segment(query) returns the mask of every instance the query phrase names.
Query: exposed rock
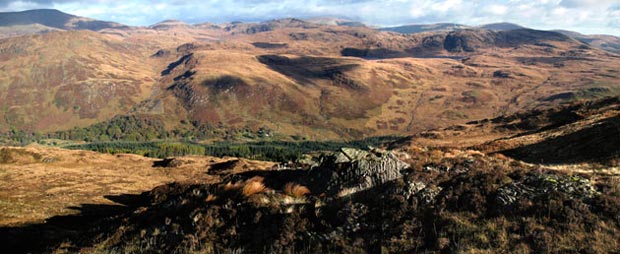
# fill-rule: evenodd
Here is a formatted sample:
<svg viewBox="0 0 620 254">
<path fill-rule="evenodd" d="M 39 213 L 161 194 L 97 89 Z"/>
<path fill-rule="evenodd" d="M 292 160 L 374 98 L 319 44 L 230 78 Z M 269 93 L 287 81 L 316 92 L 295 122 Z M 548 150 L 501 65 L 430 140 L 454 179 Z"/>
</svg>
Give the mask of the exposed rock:
<svg viewBox="0 0 620 254">
<path fill-rule="evenodd" d="M 427 186 L 425 183 L 417 181 L 411 181 L 413 182 L 408 182 L 405 189 L 405 193 L 402 194 L 408 199 L 416 195 L 426 188 Z"/>
<path fill-rule="evenodd" d="M 295 165 L 296 164 L 301 167 L 306 168 L 311 168 L 320 166 L 320 162 L 318 157 L 307 154 L 306 154 L 302 156 L 302 157 L 295 161 Z"/>
<path fill-rule="evenodd" d="M 319 167 L 313 169 L 309 174 L 313 193 L 325 193 L 330 195 L 345 196 L 380 185 L 387 182 L 403 177 L 401 172 L 410 166 L 399 159 L 392 152 L 375 149 L 370 152 L 356 149 L 344 148 L 337 153 L 324 157 Z"/>
<path fill-rule="evenodd" d="M 528 177 L 522 181 L 511 183 L 502 187 L 498 190 L 496 198 L 499 204 L 506 206 L 514 204 L 519 200 L 525 198 L 530 199 L 555 191 L 564 193 L 575 199 L 589 199 L 594 197 L 597 193 L 595 188 L 587 178 L 576 176 L 542 175 L 534 175 Z"/>
<path fill-rule="evenodd" d="M 183 165 L 183 161 L 179 160 L 175 158 L 166 158 L 160 161 L 156 161 L 153 163 L 153 167 L 160 167 L 171 168 L 178 167 Z"/>
<path fill-rule="evenodd" d="M 435 203 L 435 199 L 439 194 L 442 190 L 442 188 L 438 186 L 430 186 L 432 187 L 425 188 L 421 191 L 418 194 L 418 196 L 423 203 L 424 204 L 430 204 Z"/>
<path fill-rule="evenodd" d="M 497 195 L 497 200 L 501 205 L 506 206 L 514 204 L 517 200 L 524 197 L 529 198 L 533 197 L 535 194 L 535 190 L 529 186 L 518 183 L 512 183 L 499 189 Z"/>
<path fill-rule="evenodd" d="M 493 77 L 496 78 L 509 78 L 511 77 L 511 73 L 507 71 L 500 70 L 493 72 Z"/>
</svg>

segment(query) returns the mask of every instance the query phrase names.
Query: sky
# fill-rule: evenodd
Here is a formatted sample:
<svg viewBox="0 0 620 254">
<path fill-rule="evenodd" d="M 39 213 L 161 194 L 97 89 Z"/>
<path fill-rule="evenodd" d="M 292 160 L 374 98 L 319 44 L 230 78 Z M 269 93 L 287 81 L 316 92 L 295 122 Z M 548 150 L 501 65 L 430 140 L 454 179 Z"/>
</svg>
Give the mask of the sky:
<svg viewBox="0 0 620 254">
<path fill-rule="evenodd" d="M 510 22 L 537 29 L 566 29 L 588 34 L 611 34 L 620 36 L 620 0 L 440 0 L 263 0 L 156 0 L 152 1 L 132 0 L 0 0 L 0 11 L 4 12 L 43 8 L 52 8 L 72 14 L 102 20 L 113 21 L 129 25 L 150 25 L 166 19 L 176 19 L 191 23 L 213 22 L 218 23 L 234 21 L 261 21 L 289 17 L 305 18 L 314 17 L 340 17 L 352 19 L 376 26 L 393 26 L 409 24 L 421 24 L 443 22 L 476 25 L 499 22 Z"/>
</svg>

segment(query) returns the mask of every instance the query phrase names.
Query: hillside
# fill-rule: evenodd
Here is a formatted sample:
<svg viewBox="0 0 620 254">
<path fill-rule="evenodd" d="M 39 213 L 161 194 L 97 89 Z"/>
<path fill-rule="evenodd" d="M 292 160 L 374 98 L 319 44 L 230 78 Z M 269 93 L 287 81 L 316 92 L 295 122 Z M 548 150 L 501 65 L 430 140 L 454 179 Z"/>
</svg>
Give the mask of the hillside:
<svg viewBox="0 0 620 254">
<path fill-rule="evenodd" d="M 609 35 L 586 35 L 579 33 L 570 31 L 562 30 L 558 30 L 558 32 L 565 34 L 590 45 L 594 47 L 616 53 L 620 53 L 620 37 Z"/>
<path fill-rule="evenodd" d="M 618 157 L 620 153 L 620 114 L 620 101 L 617 96 L 598 100 L 579 102 L 555 108 L 524 111 L 511 115 L 477 121 L 441 129 L 429 130 L 398 141 L 392 144 L 391 148 L 409 149 L 408 147 L 424 146 L 443 147 L 455 147 L 475 149 L 489 153 L 497 153 L 530 163 L 562 166 L 574 164 L 582 170 L 607 168 L 610 173 L 617 173 L 617 168 L 620 164 Z M 601 170 L 602 174 L 607 170 Z"/>
<path fill-rule="evenodd" d="M 499 31 L 467 30 L 423 36 L 418 35 L 406 36 L 378 32 L 364 28 L 349 28 L 325 26 L 300 29 L 298 20 L 292 27 L 234 36 L 226 43 L 195 43 L 181 50 L 177 49 L 176 61 L 160 82 L 162 94 L 145 102 L 138 112 L 149 112 L 150 106 L 163 104 L 167 115 L 186 117 L 196 124 L 211 128 L 246 129 L 257 130 L 264 127 L 285 135 L 304 136 L 312 139 L 344 137 L 359 138 L 370 135 L 394 135 L 450 125 L 471 120 L 514 112 L 525 107 L 532 108 L 550 106 L 581 98 L 593 98 L 617 93 L 617 56 L 584 47 L 582 43 L 558 33 L 529 30 Z M 563 93 L 575 93 L 574 97 L 548 99 Z"/>
<path fill-rule="evenodd" d="M 525 27 L 516 24 L 505 22 L 499 22 L 501 23 L 497 23 L 487 24 L 479 26 L 480 28 L 488 30 L 503 31 L 514 30 L 521 29 L 525 29 Z"/>
<path fill-rule="evenodd" d="M 177 21 L 166 21 L 148 28 L 107 28 L 98 33 L 87 31 L 60 32 L 2 40 L 0 44 L 6 58 L 2 63 L 4 85 L 0 91 L 3 97 L 0 130 L 7 131 L 12 129 L 45 133 L 83 127 L 124 115 L 157 117 L 167 131 L 193 128 L 218 139 L 238 131 L 255 133 L 266 129 L 284 139 L 294 137 L 314 140 L 337 139 L 357 139 L 370 136 L 401 135 L 427 129 L 444 127 L 477 119 L 512 113 L 524 109 L 553 106 L 571 101 L 618 94 L 618 56 L 592 48 L 579 41 L 560 33 L 523 29 L 504 31 L 470 29 L 405 35 L 378 31 L 370 28 L 316 24 L 297 19 L 281 19 L 258 23 L 245 23 L 188 25 Z"/>
<path fill-rule="evenodd" d="M 470 26 L 452 23 L 438 23 L 434 24 L 429 24 L 409 25 L 381 28 L 380 30 L 384 31 L 388 31 L 409 34 L 427 32 L 450 31 L 455 31 L 457 30 L 471 28 Z"/>
<path fill-rule="evenodd" d="M 267 21 L 189 24 L 179 20 L 166 20 L 152 25 L 135 27 L 80 17 L 52 10 L 0 13 L 0 250 L 4 253 L 356 253 L 618 253 L 620 229 L 620 61 L 616 36 L 585 35 L 567 31 L 540 31 L 505 22 L 474 26 L 445 23 L 376 28 L 349 19 L 332 17 L 271 19 Z M 158 17 L 166 16 L 163 2 L 152 6 Z M 187 8 L 182 1 L 173 1 L 175 8 Z M 334 1 L 361 6 L 362 1 Z M 19 4 L 45 4 L 40 1 L 23 1 Z"/>
<path fill-rule="evenodd" d="M 0 132 L 12 129 L 30 131 L 51 131 L 89 125 L 128 111 L 135 104 L 148 97 L 157 78 L 156 72 L 159 65 L 148 57 L 152 52 L 146 47 L 117 40 L 89 31 L 73 31 L 69 32 L 58 32 L 0 40 L 0 67 L 3 71 L 0 75 Z"/>
<path fill-rule="evenodd" d="M 102 155 L 90 152 L 40 148 L 2 148 L 2 170 L 7 177 L 1 180 L 0 197 L 9 200 L 19 197 L 20 203 L 5 203 L 0 208 L 11 211 L 0 222 L 0 242 L 6 249 L 19 252 L 141 253 L 151 251 L 186 253 L 202 252 L 213 253 L 261 250 L 277 253 L 295 252 L 302 249 L 310 253 L 375 253 L 381 251 L 393 253 L 497 252 L 514 251 L 522 253 L 612 253 L 620 247 L 616 240 L 620 227 L 617 215 L 620 210 L 620 188 L 618 180 L 618 117 L 620 103 L 617 97 L 543 110 L 524 111 L 517 114 L 472 122 L 467 125 L 432 131 L 391 144 L 393 150 L 343 148 L 333 152 L 314 153 L 282 170 L 270 163 L 225 158 L 179 157 L 158 162 L 133 155 Z M 124 183 L 106 184 L 116 171 L 108 169 L 119 163 L 125 165 L 117 171 L 130 183 L 141 178 L 130 172 L 148 172 L 149 181 L 139 186 Z M 19 175 L 31 187 L 28 191 L 6 185 Z M 173 172 L 177 183 L 163 184 L 140 194 L 135 193 L 161 181 L 171 181 L 167 172 Z M 471 138 L 476 135 L 484 136 L 467 147 L 446 142 Z M 74 208 L 80 213 L 52 212 L 77 202 L 92 202 Z M 561 166 L 542 164 L 531 155 L 543 155 L 556 160 Z M 44 222 L 7 226 L 7 222 L 32 222 L 58 213 Z M 78 188 L 80 195 L 67 198 L 61 195 Z M 504 138 L 483 137 L 491 133 L 502 134 Z M 41 193 L 46 193 L 45 203 L 38 202 Z M 40 211 L 39 215 L 22 211 Z M 72 179 L 60 181 L 55 176 Z"/>
<path fill-rule="evenodd" d="M 19 26 L 40 25 L 52 28 L 67 30 L 91 30 L 96 31 L 108 28 L 121 28 L 126 26 L 117 23 L 95 20 L 65 13 L 52 9 L 42 9 L 38 10 L 30 10 L 19 12 L 4 12 L 0 13 L 0 27 L 14 27 L 15 30 L 20 30 Z"/>
</svg>

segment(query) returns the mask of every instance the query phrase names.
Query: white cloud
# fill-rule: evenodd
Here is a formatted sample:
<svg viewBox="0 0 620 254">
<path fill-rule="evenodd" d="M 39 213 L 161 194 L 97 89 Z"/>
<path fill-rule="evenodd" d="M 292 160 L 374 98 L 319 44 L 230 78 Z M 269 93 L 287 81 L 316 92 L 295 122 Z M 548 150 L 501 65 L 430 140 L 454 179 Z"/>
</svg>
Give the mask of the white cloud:
<svg viewBox="0 0 620 254">
<path fill-rule="evenodd" d="M 503 5 L 495 4 L 491 4 L 493 5 L 488 6 L 488 10 L 491 14 L 496 15 L 501 15 L 499 16 L 506 14 L 508 10 L 508 7 Z"/>
</svg>

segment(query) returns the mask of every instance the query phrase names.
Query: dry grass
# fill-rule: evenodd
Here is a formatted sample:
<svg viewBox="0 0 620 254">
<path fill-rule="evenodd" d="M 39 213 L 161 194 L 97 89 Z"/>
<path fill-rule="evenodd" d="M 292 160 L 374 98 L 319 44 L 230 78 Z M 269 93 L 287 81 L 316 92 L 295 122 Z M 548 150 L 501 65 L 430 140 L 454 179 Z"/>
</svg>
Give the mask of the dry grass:
<svg viewBox="0 0 620 254">
<path fill-rule="evenodd" d="M 295 197 L 301 197 L 307 195 L 311 193 L 309 189 L 306 187 L 296 183 L 290 182 L 284 186 L 284 193 L 287 195 Z"/>
<path fill-rule="evenodd" d="M 205 165 L 222 161 L 222 159 L 206 157 L 193 157 L 194 163 L 175 168 L 173 172 L 164 168 L 153 168 L 153 159 L 135 155 L 117 155 L 101 154 L 93 152 L 31 147 L 25 148 L 1 147 L 0 154 L 10 155 L 10 163 L 0 164 L 0 226 L 39 222 L 57 215 L 75 214 L 76 210 L 68 207 L 78 207 L 83 204 L 115 204 L 111 200 L 105 199 L 106 195 L 136 194 L 153 189 L 154 187 L 173 182 L 198 183 L 208 183 L 214 181 L 216 177 L 206 174 Z M 48 162 L 44 158 L 56 158 Z"/>
<path fill-rule="evenodd" d="M 218 197 L 216 195 L 210 194 L 205 198 L 205 202 L 208 202 L 206 203 L 211 202 L 217 200 Z"/>
<path fill-rule="evenodd" d="M 243 187 L 243 188 L 242 192 L 244 196 L 248 197 L 261 192 L 265 191 L 266 187 L 262 180 L 249 181 L 249 179 Z"/>
</svg>

